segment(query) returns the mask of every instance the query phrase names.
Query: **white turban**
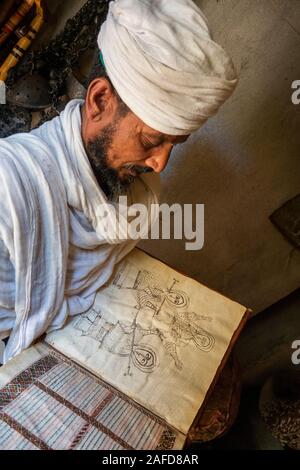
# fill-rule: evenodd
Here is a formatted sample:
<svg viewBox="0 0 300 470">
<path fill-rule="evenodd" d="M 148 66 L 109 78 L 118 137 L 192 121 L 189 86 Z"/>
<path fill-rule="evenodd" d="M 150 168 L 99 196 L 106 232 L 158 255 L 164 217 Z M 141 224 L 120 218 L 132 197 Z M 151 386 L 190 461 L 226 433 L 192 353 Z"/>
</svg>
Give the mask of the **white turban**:
<svg viewBox="0 0 300 470">
<path fill-rule="evenodd" d="M 110 2 L 108 16 L 99 33 L 98 41 L 107 73 L 120 97 L 135 114 L 145 123 L 152 128 L 163 133 L 173 135 L 186 135 L 198 129 L 213 115 L 232 93 L 237 83 L 237 77 L 232 61 L 225 51 L 212 40 L 206 18 L 192 0 L 117 0 Z"/>
</svg>

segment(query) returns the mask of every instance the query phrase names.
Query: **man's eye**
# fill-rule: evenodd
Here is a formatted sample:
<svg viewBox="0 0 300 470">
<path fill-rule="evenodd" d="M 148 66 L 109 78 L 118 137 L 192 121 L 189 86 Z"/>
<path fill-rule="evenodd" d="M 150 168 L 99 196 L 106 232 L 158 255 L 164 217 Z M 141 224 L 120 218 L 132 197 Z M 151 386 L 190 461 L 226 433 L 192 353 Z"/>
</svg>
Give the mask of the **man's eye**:
<svg viewBox="0 0 300 470">
<path fill-rule="evenodd" d="M 145 139 L 141 139 L 142 146 L 147 150 L 154 148 L 158 146 L 159 146 L 159 144 L 151 142 L 150 140 L 143 138 Z"/>
</svg>

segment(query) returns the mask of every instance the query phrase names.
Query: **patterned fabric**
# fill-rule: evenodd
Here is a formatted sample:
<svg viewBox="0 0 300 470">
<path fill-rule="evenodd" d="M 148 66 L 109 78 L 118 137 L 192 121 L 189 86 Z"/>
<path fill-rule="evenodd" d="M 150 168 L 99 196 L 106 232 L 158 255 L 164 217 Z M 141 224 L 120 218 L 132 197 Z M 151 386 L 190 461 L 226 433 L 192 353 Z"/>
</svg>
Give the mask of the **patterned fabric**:
<svg viewBox="0 0 300 470">
<path fill-rule="evenodd" d="M 115 390 L 51 348 L 47 346 L 47 354 L 24 370 L 0 390 L 0 450 L 18 450 L 33 449 L 86 450 L 156 449 L 173 450 L 176 439 L 176 432 L 166 426 L 163 422 L 123 396 Z"/>
</svg>

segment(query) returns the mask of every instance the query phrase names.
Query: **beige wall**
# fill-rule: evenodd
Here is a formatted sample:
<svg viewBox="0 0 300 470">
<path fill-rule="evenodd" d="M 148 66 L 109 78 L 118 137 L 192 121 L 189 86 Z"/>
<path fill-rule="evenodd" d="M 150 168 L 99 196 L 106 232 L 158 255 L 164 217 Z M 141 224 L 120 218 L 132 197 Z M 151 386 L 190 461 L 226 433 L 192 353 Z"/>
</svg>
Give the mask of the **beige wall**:
<svg viewBox="0 0 300 470">
<path fill-rule="evenodd" d="M 282 298 L 300 286 L 300 254 L 278 233 L 269 220 L 271 213 L 285 202 L 300 192 L 300 106 L 296 107 L 291 103 L 291 83 L 296 79 L 300 80 L 300 0 L 198 0 L 210 22 L 216 40 L 226 47 L 232 56 L 240 75 L 240 82 L 237 92 L 217 116 L 191 138 L 189 142 L 173 153 L 169 166 L 163 175 L 163 202 L 204 203 L 206 208 L 205 243 L 203 250 L 196 252 L 186 252 L 182 241 L 145 242 L 142 246 L 149 252 L 204 283 L 245 304 L 258 312 Z"/>
</svg>

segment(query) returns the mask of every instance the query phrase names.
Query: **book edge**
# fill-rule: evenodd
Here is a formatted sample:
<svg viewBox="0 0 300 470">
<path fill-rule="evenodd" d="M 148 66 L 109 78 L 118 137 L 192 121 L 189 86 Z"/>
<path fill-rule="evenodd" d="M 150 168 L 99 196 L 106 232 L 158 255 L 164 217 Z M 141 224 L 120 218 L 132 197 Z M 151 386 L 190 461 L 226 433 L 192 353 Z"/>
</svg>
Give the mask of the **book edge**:
<svg viewBox="0 0 300 470">
<path fill-rule="evenodd" d="M 220 364 L 217 370 L 213 380 L 210 386 L 195 418 L 187 434 L 187 442 L 191 443 L 196 440 L 197 431 L 195 429 L 201 418 L 208 401 L 211 396 L 214 389 L 217 384 L 220 375 L 229 359 L 230 356 L 240 334 L 243 329 L 248 321 L 252 313 L 251 309 L 245 308 L 245 312 L 241 321 L 238 327 L 233 334 L 231 340 Z"/>
</svg>

